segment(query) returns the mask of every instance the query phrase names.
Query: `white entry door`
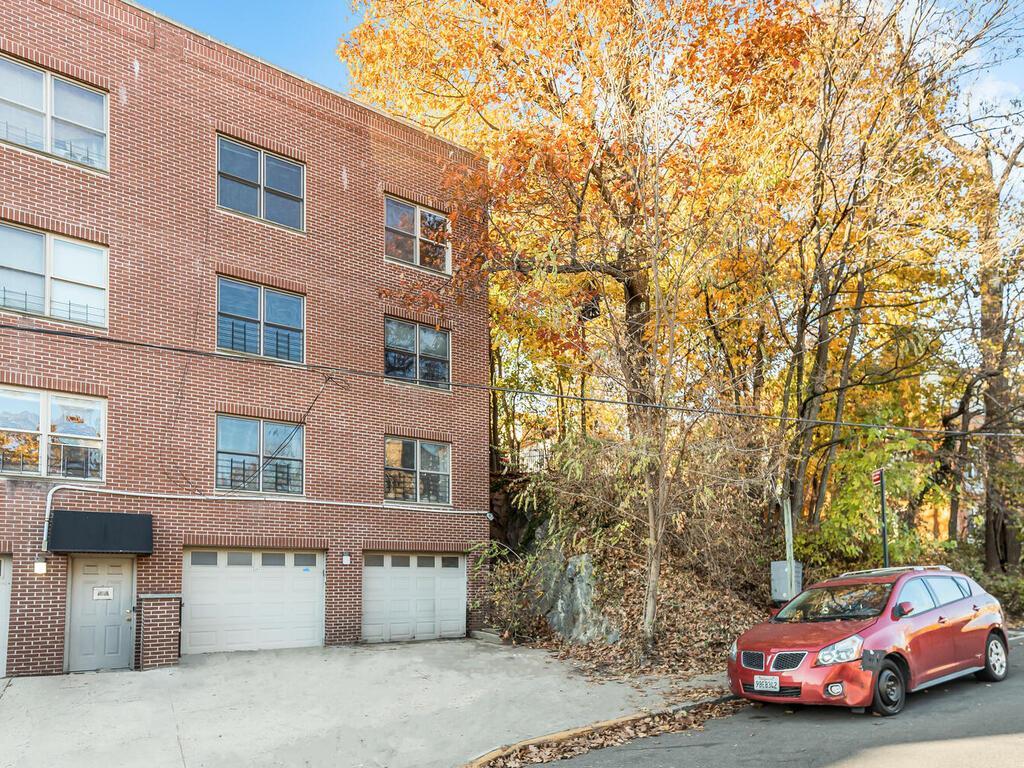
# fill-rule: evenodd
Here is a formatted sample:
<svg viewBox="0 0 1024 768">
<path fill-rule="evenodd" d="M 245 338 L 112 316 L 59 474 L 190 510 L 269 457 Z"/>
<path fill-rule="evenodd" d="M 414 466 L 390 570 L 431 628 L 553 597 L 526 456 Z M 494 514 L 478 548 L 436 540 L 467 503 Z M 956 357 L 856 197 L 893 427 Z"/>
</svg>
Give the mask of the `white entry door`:
<svg viewBox="0 0 1024 768">
<path fill-rule="evenodd" d="M 10 556 L 0 555 L 0 679 L 6 675 L 6 665 L 9 630 L 10 604 L 12 580 L 12 560 Z"/>
<path fill-rule="evenodd" d="M 131 665 L 132 645 L 132 631 L 134 623 L 133 602 L 133 559 L 127 558 L 77 556 L 72 558 L 71 603 L 69 622 L 68 666 L 70 672 L 126 668 Z"/>
<path fill-rule="evenodd" d="M 376 642 L 462 637 L 466 636 L 467 585 L 465 556 L 453 555 L 380 553 L 363 555 L 363 611 L 362 636 L 365 641 Z"/>
<path fill-rule="evenodd" d="M 212 652 L 318 646 L 324 643 L 324 594 L 325 556 L 323 552 L 291 552 L 268 550 L 188 550 L 184 552 L 183 589 L 182 654 L 191 654 Z"/>
</svg>

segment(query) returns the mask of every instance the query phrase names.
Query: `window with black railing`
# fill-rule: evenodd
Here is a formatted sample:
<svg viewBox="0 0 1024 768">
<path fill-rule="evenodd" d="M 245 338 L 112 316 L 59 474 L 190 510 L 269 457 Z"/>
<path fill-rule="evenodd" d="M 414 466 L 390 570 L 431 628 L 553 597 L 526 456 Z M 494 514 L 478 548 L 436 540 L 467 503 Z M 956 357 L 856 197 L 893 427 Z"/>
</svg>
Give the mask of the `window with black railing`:
<svg viewBox="0 0 1024 768">
<path fill-rule="evenodd" d="M 2 387 L 0 391 L 0 473 L 28 475 L 97 480 L 104 478 L 104 443 L 105 403 L 101 400 L 26 389 Z"/>
<path fill-rule="evenodd" d="M 289 423 L 224 415 L 218 415 L 217 420 L 217 432 L 216 485 L 219 489 L 292 494 L 303 494 L 304 430 L 302 425 Z"/>
<path fill-rule="evenodd" d="M 107 169 L 107 118 L 108 100 L 106 94 L 37 68 L 0 56 L 0 140 L 55 155 L 80 164 L 103 169 Z"/>
<path fill-rule="evenodd" d="M 217 342 L 220 349 L 246 353 L 301 363 L 304 358 L 304 297 L 237 280 L 221 277 L 218 281 L 218 299 Z"/>
<path fill-rule="evenodd" d="M 39 231 L 0 223 L 0 308 L 41 315 L 96 326 L 107 326 L 107 249 Z"/>
<path fill-rule="evenodd" d="M 448 389 L 450 385 L 450 335 L 448 331 L 425 325 L 385 317 L 385 336 L 384 351 L 385 375 L 390 378 L 403 380 L 431 387 Z"/>
<path fill-rule="evenodd" d="M 384 498 L 389 501 L 416 502 L 445 505 L 450 504 L 451 460 L 451 448 L 450 444 L 400 437 L 386 437 L 385 444 Z"/>
</svg>

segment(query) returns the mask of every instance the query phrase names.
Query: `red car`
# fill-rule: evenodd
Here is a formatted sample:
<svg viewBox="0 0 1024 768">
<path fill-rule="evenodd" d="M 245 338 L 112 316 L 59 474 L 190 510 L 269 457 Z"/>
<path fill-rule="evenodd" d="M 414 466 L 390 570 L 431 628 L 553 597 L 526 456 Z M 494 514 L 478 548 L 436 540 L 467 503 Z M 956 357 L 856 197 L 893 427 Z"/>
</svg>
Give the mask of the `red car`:
<svg viewBox="0 0 1024 768">
<path fill-rule="evenodd" d="M 853 572 L 812 585 L 781 608 L 770 620 L 750 628 L 734 642 L 729 654 L 728 675 L 733 693 L 754 701 L 844 706 L 862 710 L 869 707 L 884 717 L 900 713 L 909 693 L 973 673 L 983 680 L 997 682 L 1007 677 L 1008 648 L 1004 614 L 998 601 L 970 578 L 942 566 L 915 566 Z"/>
</svg>

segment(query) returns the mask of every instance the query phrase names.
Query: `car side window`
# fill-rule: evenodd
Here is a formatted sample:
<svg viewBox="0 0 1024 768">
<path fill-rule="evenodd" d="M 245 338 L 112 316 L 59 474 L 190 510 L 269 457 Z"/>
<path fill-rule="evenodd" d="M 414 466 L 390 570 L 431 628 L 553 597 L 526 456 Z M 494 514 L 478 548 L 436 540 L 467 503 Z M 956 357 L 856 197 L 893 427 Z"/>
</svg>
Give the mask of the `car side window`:
<svg viewBox="0 0 1024 768">
<path fill-rule="evenodd" d="M 960 577 L 954 577 L 955 582 L 965 597 L 970 596 L 972 592 L 970 585 L 967 579 Z"/>
<path fill-rule="evenodd" d="M 912 604 L 913 610 L 909 615 L 917 615 L 935 607 L 935 603 L 922 578 L 910 579 L 902 588 L 897 603 L 908 602 Z"/>
<path fill-rule="evenodd" d="M 938 605 L 945 605 L 963 599 L 964 596 L 952 577 L 928 577 L 926 580 L 934 593 L 938 601 Z"/>
</svg>

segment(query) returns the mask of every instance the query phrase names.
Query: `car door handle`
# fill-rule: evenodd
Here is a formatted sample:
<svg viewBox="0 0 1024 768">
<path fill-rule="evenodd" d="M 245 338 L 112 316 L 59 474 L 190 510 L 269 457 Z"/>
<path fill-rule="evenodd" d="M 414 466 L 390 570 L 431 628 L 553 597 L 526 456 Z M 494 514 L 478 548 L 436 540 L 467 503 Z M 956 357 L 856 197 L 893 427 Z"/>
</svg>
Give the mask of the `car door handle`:
<svg viewBox="0 0 1024 768">
<path fill-rule="evenodd" d="M 941 624 L 945 624 L 947 620 L 946 619 L 945 617 L 940 616 L 938 619 L 938 623 Z"/>
<path fill-rule="evenodd" d="M 978 605 L 973 605 L 972 608 L 975 611 L 979 611 L 980 609 Z"/>
</svg>

